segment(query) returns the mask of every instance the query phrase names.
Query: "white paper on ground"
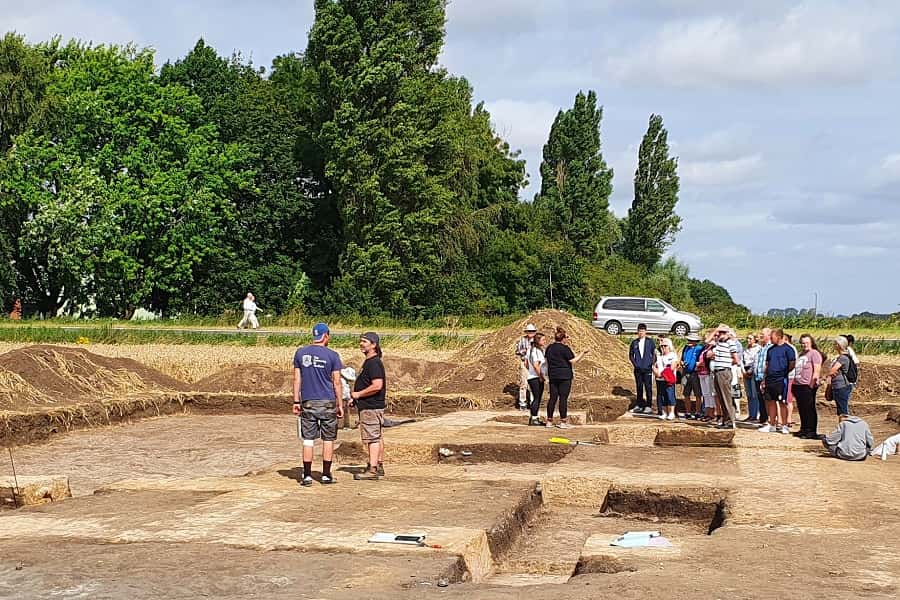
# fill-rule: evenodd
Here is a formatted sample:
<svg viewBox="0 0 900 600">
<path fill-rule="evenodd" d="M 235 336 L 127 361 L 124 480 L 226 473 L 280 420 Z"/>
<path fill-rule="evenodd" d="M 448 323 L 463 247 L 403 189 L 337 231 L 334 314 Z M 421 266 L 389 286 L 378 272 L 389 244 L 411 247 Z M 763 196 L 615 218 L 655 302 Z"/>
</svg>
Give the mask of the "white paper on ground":
<svg viewBox="0 0 900 600">
<path fill-rule="evenodd" d="M 426 534 L 399 534 L 379 532 L 372 535 L 367 542 L 372 543 L 390 543 L 412 545 L 420 545 L 424 544 Z"/>
</svg>

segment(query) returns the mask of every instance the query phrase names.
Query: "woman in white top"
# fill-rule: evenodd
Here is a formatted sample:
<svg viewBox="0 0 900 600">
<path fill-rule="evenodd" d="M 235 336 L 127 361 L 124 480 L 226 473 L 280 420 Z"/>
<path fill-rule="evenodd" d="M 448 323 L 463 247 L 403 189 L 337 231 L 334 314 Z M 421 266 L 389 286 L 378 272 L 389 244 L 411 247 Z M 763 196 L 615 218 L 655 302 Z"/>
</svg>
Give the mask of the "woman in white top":
<svg viewBox="0 0 900 600">
<path fill-rule="evenodd" d="M 546 425 L 538 417 L 547 374 L 547 366 L 544 353 L 546 339 L 543 334 L 537 333 L 534 337 L 533 341 L 525 356 L 525 362 L 528 372 L 528 385 L 531 393 L 530 414 L 529 425 L 536 425 L 541 426 Z"/>
<path fill-rule="evenodd" d="M 660 353 L 653 368 L 653 372 L 657 380 L 657 399 L 659 418 L 663 419 L 674 420 L 676 403 L 675 394 L 675 366 L 678 361 L 678 357 L 674 350 L 672 341 L 668 338 L 663 338 L 660 342 Z"/>
</svg>

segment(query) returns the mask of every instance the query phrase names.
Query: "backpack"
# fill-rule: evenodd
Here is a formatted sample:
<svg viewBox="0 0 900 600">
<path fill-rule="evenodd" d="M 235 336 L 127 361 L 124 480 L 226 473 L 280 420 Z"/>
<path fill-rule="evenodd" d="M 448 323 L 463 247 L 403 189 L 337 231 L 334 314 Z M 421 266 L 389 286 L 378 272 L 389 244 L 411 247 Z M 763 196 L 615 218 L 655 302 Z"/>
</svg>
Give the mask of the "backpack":
<svg viewBox="0 0 900 600">
<path fill-rule="evenodd" d="M 859 373 L 857 364 L 852 358 L 848 356 L 849 365 L 845 373 L 845 377 L 848 382 L 852 384 L 856 384 L 858 380 Z"/>
</svg>

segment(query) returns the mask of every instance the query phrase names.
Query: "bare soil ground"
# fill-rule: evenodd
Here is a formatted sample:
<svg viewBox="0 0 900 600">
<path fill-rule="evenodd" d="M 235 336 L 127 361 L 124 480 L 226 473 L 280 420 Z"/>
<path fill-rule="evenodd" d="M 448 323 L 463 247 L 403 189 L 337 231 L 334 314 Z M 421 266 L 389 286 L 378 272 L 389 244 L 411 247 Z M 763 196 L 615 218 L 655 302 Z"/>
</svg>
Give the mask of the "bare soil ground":
<svg viewBox="0 0 900 600">
<path fill-rule="evenodd" d="M 900 590 L 900 551 L 894 542 L 900 525 L 900 457 L 849 464 L 823 456 L 816 442 L 740 429 L 728 447 L 659 446 L 660 439 L 689 441 L 690 434 L 664 435 L 670 431 L 704 432 L 692 425 L 626 417 L 608 424 L 584 426 L 564 433 L 574 440 L 609 439 L 603 446 L 553 446 L 547 442 L 553 431 L 510 423 L 511 412 L 462 411 L 387 430 L 387 478 L 377 482 L 354 482 L 350 474 L 358 467 L 356 432 L 341 432 L 336 485 L 301 488 L 297 483 L 299 446 L 292 417 L 268 415 L 184 416 L 144 420 L 134 424 L 71 433 L 41 445 L 15 448 L 19 474 L 68 474 L 74 499 L 38 507 L 0 512 L 0 598 L 181 598 L 209 596 L 225 598 L 422 598 L 431 596 L 486 599 L 700 597 L 768 598 L 789 594 L 796 598 L 895 598 Z M 608 544 L 626 530 L 659 530 L 674 544 L 672 548 L 620 549 Z M 434 549 L 365 543 L 375 531 L 423 532 Z M 869 420 L 879 439 L 900 429 L 883 416 Z M 436 448 L 472 452 L 466 460 L 443 460 Z M 822 412 L 822 430 L 833 427 L 835 416 Z"/>
</svg>

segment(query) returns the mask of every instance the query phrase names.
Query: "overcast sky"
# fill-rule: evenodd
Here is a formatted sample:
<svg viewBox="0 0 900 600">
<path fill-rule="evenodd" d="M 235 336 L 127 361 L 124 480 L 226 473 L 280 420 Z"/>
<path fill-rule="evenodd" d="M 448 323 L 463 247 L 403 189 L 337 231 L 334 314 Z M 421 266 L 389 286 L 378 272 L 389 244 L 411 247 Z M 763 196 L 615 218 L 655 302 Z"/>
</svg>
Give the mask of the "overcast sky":
<svg viewBox="0 0 900 600">
<path fill-rule="evenodd" d="M 441 61 L 452 73 L 465 76 L 492 113 L 497 131 L 525 156 L 532 184 L 521 195 L 529 200 L 539 187 L 540 153 L 557 110 L 571 105 L 578 90 L 596 90 L 605 112 L 601 127 L 604 157 L 615 169 L 613 208 L 622 217 L 630 206 L 637 149 L 651 113 L 663 115 L 682 181 L 678 208 L 684 226 L 671 253 L 690 266 L 693 277 L 712 279 L 728 288 L 736 300 L 759 312 L 772 307 L 811 307 L 817 291 L 820 312 L 898 311 L 900 291 L 900 134 L 897 112 L 900 101 L 900 3 L 893 0 L 828 1 L 628 0 L 455 0 L 448 6 L 447 45 Z M 183 56 L 201 36 L 225 55 L 237 50 L 264 67 L 279 53 L 304 50 L 312 16 L 312 1 L 148 0 L 138 3 L 103 0 L 0 0 L 0 30 L 14 29 L 36 42 L 56 34 L 101 42 L 132 42 L 156 48 L 158 63 Z"/>
</svg>

